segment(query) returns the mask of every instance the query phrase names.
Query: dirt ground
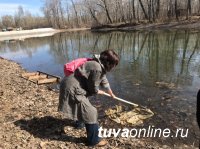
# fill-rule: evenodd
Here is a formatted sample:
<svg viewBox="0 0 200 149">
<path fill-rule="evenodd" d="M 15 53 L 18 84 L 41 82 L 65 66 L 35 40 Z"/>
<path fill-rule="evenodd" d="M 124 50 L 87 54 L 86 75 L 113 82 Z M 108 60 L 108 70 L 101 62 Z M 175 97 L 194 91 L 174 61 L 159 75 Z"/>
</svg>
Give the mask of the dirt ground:
<svg viewBox="0 0 200 149">
<path fill-rule="evenodd" d="M 37 148 L 46 149 L 60 149 L 89 148 L 85 144 L 86 133 L 85 129 L 78 130 L 73 128 L 72 121 L 63 118 L 61 114 L 57 112 L 58 98 L 58 93 L 51 90 L 45 85 L 37 85 L 21 77 L 22 73 L 27 72 L 17 64 L 11 61 L 0 58 L 0 117 L 0 148 L 5 149 L 33 149 Z M 166 145 L 161 145 L 155 141 L 149 140 L 144 138 L 140 139 L 134 138 L 116 138 L 112 137 L 108 139 L 109 144 L 105 148 L 152 148 L 172 148 Z M 175 147 L 177 148 L 195 148 L 191 146 L 182 145 Z"/>
</svg>

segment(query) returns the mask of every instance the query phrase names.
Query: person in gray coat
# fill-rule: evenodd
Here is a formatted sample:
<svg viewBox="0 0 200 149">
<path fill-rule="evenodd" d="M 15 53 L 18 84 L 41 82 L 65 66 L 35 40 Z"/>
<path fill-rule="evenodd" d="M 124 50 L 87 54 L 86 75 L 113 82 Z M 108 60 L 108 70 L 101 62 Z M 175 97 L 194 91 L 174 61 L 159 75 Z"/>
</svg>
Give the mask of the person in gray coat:
<svg viewBox="0 0 200 149">
<path fill-rule="evenodd" d="M 112 50 L 105 50 L 98 55 L 94 55 L 93 59 L 84 63 L 84 64 L 76 69 L 74 73 L 69 76 L 64 77 L 60 85 L 59 103 L 58 110 L 63 112 L 67 118 L 72 120 L 84 122 L 86 128 L 87 136 L 87 142 L 89 146 L 97 145 L 98 146 L 103 146 L 107 144 L 107 140 L 101 140 L 98 136 L 98 115 L 97 110 L 89 101 L 88 97 L 97 94 L 104 94 L 104 91 L 99 89 L 99 85 L 105 88 L 105 91 L 111 95 L 111 97 L 115 97 L 111 89 L 108 81 L 106 77 L 106 73 L 112 70 L 112 68 L 116 67 L 119 61 L 118 55 Z"/>
</svg>

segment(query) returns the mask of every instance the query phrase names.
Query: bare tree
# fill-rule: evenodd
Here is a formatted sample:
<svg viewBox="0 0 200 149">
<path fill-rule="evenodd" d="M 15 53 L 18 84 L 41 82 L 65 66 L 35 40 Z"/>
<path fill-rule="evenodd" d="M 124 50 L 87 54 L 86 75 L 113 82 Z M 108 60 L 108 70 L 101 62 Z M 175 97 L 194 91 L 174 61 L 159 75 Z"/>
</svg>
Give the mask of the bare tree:
<svg viewBox="0 0 200 149">
<path fill-rule="evenodd" d="M 191 8 L 192 10 L 191 5 L 191 0 L 187 0 L 187 20 L 189 17 L 190 14 L 191 16 L 191 10 L 192 12 Z"/>
<path fill-rule="evenodd" d="M 14 17 L 15 25 L 18 27 L 22 26 L 21 27 L 24 25 L 24 11 L 22 6 L 20 6 L 19 5 L 18 10 L 15 14 Z"/>
<path fill-rule="evenodd" d="M 199 5 L 198 10 L 198 15 L 200 12 L 200 0 L 199 0 L 198 4 L 199 2 L 198 7 Z"/>
<path fill-rule="evenodd" d="M 87 7 L 92 17 L 96 22 L 97 24 L 101 24 L 97 17 L 96 16 L 96 11 L 93 5 L 93 8 L 91 2 L 88 1 L 90 0 L 85 0 L 86 4 Z"/>
<path fill-rule="evenodd" d="M 167 15 L 169 19 L 172 19 L 170 18 L 174 16 L 174 6 L 172 0 L 169 0 L 168 6 L 166 7 L 168 7 L 167 10 Z"/>
<path fill-rule="evenodd" d="M 105 10 L 107 18 L 108 18 L 110 24 L 111 22 L 112 24 L 112 20 L 108 9 L 107 2 L 106 0 L 99 0 L 103 3 L 102 4 L 100 3 L 96 4 L 100 6 Z"/>
<path fill-rule="evenodd" d="M 72 5 L 75 13 L 76 21 L 76 25 L 79 26 L 78 17 L 78 15 L 75 4 L 73 0 L 71 0 Z"/>
<path fill-rule="evenodd" d="M 143 4 L 141 0 L 139 0 L 140 5 L 144 14 L 146 20 L 147 18 L 148 20 L 148 15 L 147 14 Z"/>
<path fill-rule="evenodd" d="M 119 10 L 120 18 L 120 22 L 126 22 L 123 8 L 123 4 L 122 0 L 117 0 L 117 9 Z"/>
<path fill-rule="evenodd" d="M 70 18 L 69 5 L 67 3 L 66 8 L 67 12 L 67 16 L 68 26 L 71 26 Z"/>
<path fill-rule="evenodd" d="M 10 15 L 4 15 L 6 16 L 2 16 L 1 21 L 2 19 L 2 25 L 5 27 L 13 27 L 14 25 L 14 20 L 12 16 Z"/>
<path fill-rule="evenodd" d="M 2 30 L 3 26 L 1 19 L 0 17 L 0 27 Z"/>
<path fill-rule="evenodd" d="M 157 0 L 156 5 L 156 18 L 158 18 L 160 10 L 160 0 Z"/>
<path fill-rule="evenodd" d="M 51 15 L 49 9 L 48 11 L 48 7 L 43 7 L 42 10 L 46 19 L 48 22 L 49 26 L 52 26 L 51 19 Z"/>
<path fill-rule="evenodd" d="M 56 28 L 62 28 L 64 24 L 64 18 L 63 13 L 64 11 L 62 5 L 61 0 L 45 0 L 44 6 L 43 8 L 43 12 L 45 15 L 47 19 L 51 26 L 55 27 Z"/>
<path fill-rule="evenodd" d="M 136 19 L 135 8 L 135 0 L 132 0 L 132 14 L 134 21 Z"/>
<path fill-rule="evenodd" d="M 43 26 L 57 28 L 85 27 L 85 26 L 89 27 L 93 25 L 119 23 L 126 23 L 138 21 L 145 21 L 152 22 L 159 21 L 157 22 L 174 19 L 178 21 L 184 18 L 188 19 L 192 15 L 200 13 L 200 0 L 194 0 L 196 1 L 188 0 L 167 0 L 163 1 L 159 0 L 43 0 L 44 4 L 42 10 L 44 17 L 35 16 L 26 10 L 24 10 L 22 6 L 19 6 L 14 16 L 2 16 L 2 25 L 12 26 L 30 28 L 38 27 Z"/>
<path fill-rule="evenodd" d="M 178 8 L 177 0 L 175 0 L 175 9 L 176 19 L 179 20 L 179 19 L 178 16 L 179 18 L 178 12 L 178 10 L 177 6 Z"/>
<path fill-rule="evenodd" d="M 62 27 L 65 27 L 65 23 L 64 12 L 64 7 L 63 9 L 61 1 L 59 1 L 59 5 L 60 17 L 61 18 L 60 21 Z"/>
</svg>

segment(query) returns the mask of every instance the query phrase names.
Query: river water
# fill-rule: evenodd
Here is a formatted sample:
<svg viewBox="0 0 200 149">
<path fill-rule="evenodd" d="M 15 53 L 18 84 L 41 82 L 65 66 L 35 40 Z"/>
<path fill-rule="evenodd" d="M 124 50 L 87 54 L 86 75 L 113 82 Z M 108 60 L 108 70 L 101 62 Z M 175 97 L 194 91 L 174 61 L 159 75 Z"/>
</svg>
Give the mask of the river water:
<svg viewBox="0 0 200 149">
<path fill-rule="evenodd" d="M 199 130 L 196 123 L 195 113 L 196 111 L 196 95 L 200 85 L 200 31 L 182 30 L 175 30 L 173 31 L 147 31 L 121 32 L 93 33 L 89 31 L 71 32 L 59 33 L 49 37 L 30 38 L 16 41 L 12 40 L 0 42 L 0 56 L 17 62 L 24 68 L 30 71 L 36 71 L 38 70 L 63 77 L 63 65 L 67 62 L 79 57 L 89 57 L 106 49 L 113 49 L 120 55 L 120 63 L 112 72 L 108 73 L 108 78 L 115 94 L 124 99 L 150 108 L 156 114 L 141 127 L 153 126 L 159 128 L 168 128 L 174 131 L 178 128 L 188 129 L 188 136 L 184 137 L 156 138 L 162 143 L 172 145 L 180 143 L 198 146 Z M 97 96 L 94 104 L 101 104 L 102 108 L 98 109 L 101 111 L 116 104 L 122 104 L 108 98 Z"/>
</svg>

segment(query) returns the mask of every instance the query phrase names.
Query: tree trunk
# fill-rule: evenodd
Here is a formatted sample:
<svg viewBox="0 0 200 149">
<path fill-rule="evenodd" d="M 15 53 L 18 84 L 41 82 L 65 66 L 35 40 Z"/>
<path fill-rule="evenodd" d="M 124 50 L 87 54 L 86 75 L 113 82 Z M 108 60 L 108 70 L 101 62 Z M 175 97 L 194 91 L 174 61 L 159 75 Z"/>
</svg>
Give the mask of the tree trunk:
<svg viewBox="0 0 200 149">
<path fill-rule="evenodd" d="M 168 19 L 172 19 L 170 18 L 174 16 L 174 15 L 173 11 L 174 12 L 172 1 L 173 0 L 170 0 L 168 6 L 167 13 Z"/>
<path fill-rule="evenodd" d="M 112 20 L 110 16 L 106 2 L 106 0 L 102 0 L 104 4 L 104 8 L 106 12 L 107 17 L 110 23 L 112 23 Z"/>
<path fill-rule="evenodd" d="M 63 9 L 62 6 L 61 1 L 59 1 L 59 5 L 60 13 L 61 17 L 60 15 L 61 19 L 61 27 L 64 27 L 65 25 L 64 17 L 63 13 Z"/>
<path fill-rule="evenodd" d="M 68 23 L 70 26 L 71 28 L 70 17 L 69 10 L 69 6 L 67 4 L 67 17 Z"/>
<path fill-rule="evenodd" d="M 198 14 L 200 14 L 200 0 L 199 1 L 198 7 L 199 6 L 198 10 Z"/>
<path fill-rule="evenodd" d="M 141 0 L 139 0 L 140 5 L 145 16 L 145 20 L 146 18 L 148 21 L 148 16 L 144 8 L 144 6 Z"/>
<path fill-rule="evenodd" d="M 158 18 L 160 10 L 160 0 L 157 0 L 156 11 L 156 18 Z"/>
<path fill-rule="evenodd" d="M 88 6 L 87 8 L 89 9 L 90 14 L 95 21 L 99 24 L 101 24 L 97 18 L 95 14 L 95 10 L 93 9 L 92 8 L 87 0 L 85 0 L 85 1 Z"/>
<path fill-rule="evenodd" d="M 154 23 L 155 21 L 155 9 L 156 5 L 156 1 L 157 0 L 152 0 L 151 6 L 152 10 L 152 17 Z M 155 1 L 155 3 L 153 2 Z"/>
<path fill-rule="evenodd" d="M 189 15 L 191 15 L 191 0 L 188 0 L 187 7 L 187 17 L 185 18 L 189 19 Z"/>
<path fill-rule="evenodd" d="M 132 0 L 132 7 L 133 19 L 135 20 L 136 19 L 135 10 L 135 0 Z"/>
<path fill-rule="evenodd" d="M 175 12 L 177 22 L 179 20 L 178 16 L 179 17 L 177 5 L 177 0 L 175 0 Z"/>
<path fill-rule="evenodd" d="M 148 19 L 150 23 L 151 21 L 151 14 L 152 16 L 151 11 L 151 0 L 150 1 L 149 3 L 149 0 L 147 0 L 148 10 Z"/>
<path fill-rule="evenodd" d="M 73 0 L 71 0 L 72 5 L 75 13 L 76 18 L 76 22 L 77 26 L 79 26 L 78 17 L 77 11 Z"/>
<path fill-rule="evenodd" d="M 94 9 L 93 11 L 90 7 L 88 8 L 93 19 L 99 24 L 101 24 L 96 17 L 95 14 Z"/>
</svg>

